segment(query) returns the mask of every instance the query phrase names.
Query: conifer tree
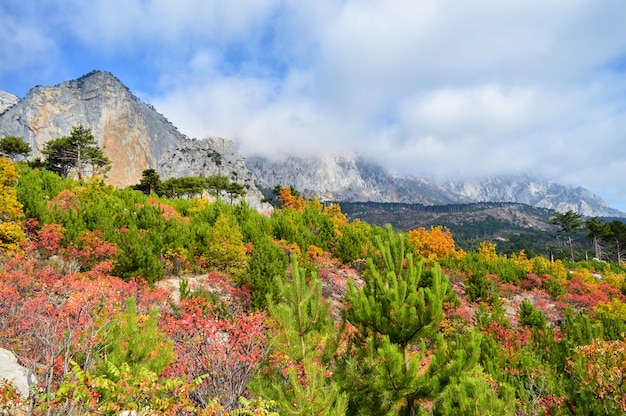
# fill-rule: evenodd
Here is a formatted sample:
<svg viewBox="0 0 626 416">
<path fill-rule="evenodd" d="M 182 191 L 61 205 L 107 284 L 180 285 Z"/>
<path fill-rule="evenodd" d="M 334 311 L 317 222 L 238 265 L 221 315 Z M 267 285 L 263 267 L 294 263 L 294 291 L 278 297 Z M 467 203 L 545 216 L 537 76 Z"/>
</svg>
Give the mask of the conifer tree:
<svg viewBox="0 0 626 416">
<path fill-rule="evenodd" d="M 87 167 L 91 167 L 92 176 L 95 176 L 98 172 L 106 173 L 110 167 L 111 162 L 103 153 L 99 147 L 90 129 L 80 125 L 72 128 L 69 136 L 51 140 L 46 143 L 42 152 L 46 157 L 45 165 L 47 169 L 57 173 L 62 176 L 67 177 L 72 170 L 76 171 L 78 179 L 82 179 Z"/>
<path fill-rule="evenodd" d="M 27 143 L 20 137 L 12 136 L 6 136 L 0 140 L 0 155 L 6 157 L 14 163 L 20 156 L 24 157 L 29 154 L 32 150 L 31 146 Z"/>
<path fill-rule="evenodd" d="M 448 283 L 439 266 L 426 271 L 420 263 L 414 264 L 412 255 L 405 253 L 405 235 L 395 233 L 388 227 L 385 242 L 378 235 L 376 241 L 380 256 L 377 267 L 373 259 L 368 258 L 364 274 L 365 286 L 357 290 L 350 281 L 346 298 L 348 305 L 345 312 L 346 320 L 358 330 L 354 338 L 355 347 L 348 350 L 348 356 L 342 371 L 351 392 L 350 414 L 365 414 L 370 411 L 379 414 L 396 414 L 400 408 L 405 415 L 416 415 L 419 399 L 432 398 L 444 386 L 449 383 L 453 374 L 457 374 L 477 364 L 480 340 L 470 339 L 460 348 L 455 349 L 446 343 L 441 335 L 437 335 L 437 329 L 444 317 L 442 309 Z"/>
<path fill-rule="evenodd" d="M 142 278 L 148 282 L 153 283 L 162 278 L 165 271 L 163 267 L 159 262 L 153 245 L 143 232 L 136 230 L 126 230 L 120 233 L 119 249 L 112 272 L 112 274 L 127 280 L 136 277 Z"/>
<path fill-rule="evenodd" d="M 320 280 L 313 274 L 307 279 L 304 271 L 298 267 L 296 256 L 294 254 L 291 258 L 292 273 L 290 283 L 277 279 L 276 284 L 280 302 L 275 304 L 268 296 L 268 312 L 274 322 L 273 337 L 273 351 L 270 359 L 273 363 L 262 377 L 257 378 L 252 388 L 264 398 L 275 400 L 279 409 L 279 414 L 292 415 L 345 415 L 346 402 L 345 395 L 341 393 L 338 384 L 329 377 L 336 333 L 335 325 L 329 313 L 329 304 L 323 300 Z"/>
<path fill-rule="evenodd" d="M 574 233 L 582 227 L 584 223 L 582 219 L 582 215 L 570 209 L 568 212 L 564 213 L 554 212 L 549 222 L 549 224 L 557 225 L 559 228 L 559 232 L 566 236 L 566 243 L 570 252 L 570 261 L 574 263 L 573 238 Z"/>
<path fill-rule="evenodd" d="M 142 173 L 142 177 L 139 184 L 132 186 L 133 189 L 140 191 L 147 195 L 154 193 L 158 195 L 162 195 L 162 190 L 163 184 L 158 173 L 155 169 L 150 168 L 143 171 Z"/>
</svg>

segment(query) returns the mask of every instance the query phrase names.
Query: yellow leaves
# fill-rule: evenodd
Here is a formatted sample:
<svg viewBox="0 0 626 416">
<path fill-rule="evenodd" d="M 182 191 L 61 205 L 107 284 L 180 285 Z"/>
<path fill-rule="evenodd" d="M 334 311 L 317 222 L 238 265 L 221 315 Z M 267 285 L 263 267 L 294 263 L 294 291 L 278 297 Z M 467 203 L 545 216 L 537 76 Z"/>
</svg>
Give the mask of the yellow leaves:
<svg viewBox="0 0 626 416">
<path fill-rule="evenodd" d="M 491 261 L 497 259 L 498 256 L 496 252 L 496 244 L 488 241 L 481 242 L 478 250 L 479 258 L 483 261 Z"/>
<path fill-rule="evenodd" d="M 602 314 L 606 315 L 614 319 L 618 319 L 626 317 L 626 303 L 621 302 L 617 299 L 613 298 L 610 303 L 599 302 L 594 309 L 594 311 L 597 315 Z"/>
<path fill-rule="evenodd" d="M 17 199 L 17 193 L 15 187 L 18 175 L 13 163 L 6 158 L 0 158 L 0 249 L 11 250 L 19 250 L 19 244 L 24 238 L 24 234 L 18 221 L 24 217 L 21 204 Z"/>
<path fill-rule="evenodd" d="M 0 187 L 14 187 L 16 183 L 17 177 L 18 179 L 18 174 L 14 167 L 14 164 L 8 159 L 3 156 L 0 160 Z"/>
<path fill-rule="evenodd" d="M 304 201 L 302 197 L 298 195 L 293 195 L 290 187 L 283 187 L 279 193 L 278 197 L 281 202 L 281 209 L 287 209 L 285 208 L 291 209 L 295 211 L 302 211 L 304 208 Z"/>
<path fill-rule="evenodd" d="M 436 261 L 441 258 L 445 258 L 449 256 L 453 256 L 459 259 L 465 254 L 462 250 L 456 250 L 454 241 L 451 233 L 448 229 L 441 226 L 431 226 L 430 230 L 420 227 L 409 232 L 409 242 L 417 252 L 425 258 L 431 260 Z"/>
<path fill-rule="evenodd" d="M 0 249 L 5 249 L 11 251 L 20 251 L 20 243 L 25 237 L 24 232 L 20 226 L 14 222 L 2 222 L 0 225 Z"/>
<path fill-rule="evenodd" d="M 330 218 L 334 225 L 336 233 L 340 236 L 342 235 L 342 231 L 348 223 L 348 219 L 347 215 L 341 212 L 341 207 L 337 204 L 332 204 L 325 206 L 323 211 L 326 216 Z"/>
<path fill-rule="evenodd" d="M 15 187 L 18 175 L 13 163 L 6 158 L 0 158 L 0 221 L 6 221 L 20 219 L 24 216 L 22 209 L 22 205 L 18 202 Z"/>
<path fill-rule="evenodd" d="M 206 240 L 208 247 L 203 257 L 209 266 L 219 271 L 231 274 L 236 275 L 244 271 L 247 266 L 246 248 L 243 242 L 243 237 L 237 224 L 232 224 L 226 216 L 220 215 L 211 229 L 207 233 Z"/>
<path fill-rule="evenodd" d="M 314 260 L 321 258 L 323 256 L 324 252 L 321 248 L 314 245 L 310 245 L 307 250 L 307 258 Z"/>
</svg>

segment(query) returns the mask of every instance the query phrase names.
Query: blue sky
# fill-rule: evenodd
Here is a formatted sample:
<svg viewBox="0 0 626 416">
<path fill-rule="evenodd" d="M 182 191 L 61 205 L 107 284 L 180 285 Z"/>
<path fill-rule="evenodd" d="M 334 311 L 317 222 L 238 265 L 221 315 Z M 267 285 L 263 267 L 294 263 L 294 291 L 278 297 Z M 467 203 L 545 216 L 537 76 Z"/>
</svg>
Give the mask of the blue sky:
<svg viewBox="0 0 626 416">
<path fill-rule="evenodd" d="M 318 154 L 333 151 L 357 151 L 399 172 L 450 177 L 465 177 L 526 172 L 564 184 L 585 187 L 602 196 L 612 206 L 626 212 L 626 4 L 621 0 L 403 0 L 176 0 L 3 0 L 0 4 L 0 89 L 22 97 L 35 85 L 53 85 L 96 69 L 112 72 L 140 98 L 154 106 L 188 136 L 202 138 L 211 135 L 235 139 L 242 154 Z"/>
</svg>

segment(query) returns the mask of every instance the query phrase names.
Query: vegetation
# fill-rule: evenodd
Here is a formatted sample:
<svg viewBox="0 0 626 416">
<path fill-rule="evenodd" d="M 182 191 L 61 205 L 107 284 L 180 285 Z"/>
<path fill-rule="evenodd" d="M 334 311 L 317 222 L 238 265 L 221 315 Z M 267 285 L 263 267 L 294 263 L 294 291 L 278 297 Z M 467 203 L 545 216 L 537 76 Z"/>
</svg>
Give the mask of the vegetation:
<svg viewBox="0 0 626 416">
<path fill-rule="evenodd" d="M 97 176 L 68 175 L 0 158 L 0 347 L 14 351 L 21 363 L 37 376 L 37 384 L 28 398 L 19 395 L 10 383 L 0 384 L 0 414 L 67 415 L 117 415 L 125 411 L 156 415 L 450 415 L 537 415 L 624 414 L 626 405 L 623 383 L 626 322 L 626 269 L 622 261 L 626 232 L 618 220 L 588 219 L 553 258 L 523 251 L 501 253 L 499 240 L 478 239 L 473 247 L 459 248 L 452 227 L 417 225 L 405 231 L 349 218 L 338 205 L 303 198 L 295 188 L 276 187 L 277 209 L 264 215 L 242 203 L 220 199 L 230 191 L 224 178 L 184 178 L 162 182 L 155 171 L 146 171 L 138 185 L 116 190 Z M 597 259 L 584 257 L 584 238 Z M 557 227 L 545 230 L 555 236 L 563 218 L 554 216 Z M 73 163 L 66 172 L 84 170 Z"/>
<path fill-rule="evenodd" d="M 72 128 L 69 136 L 51 140 L 45 143 L 42 153 L 46 156 L 45 165 L 47 169 L 60 175 L 66 177 L 72 172 L 76 173 L 78 179 L 82 179 L 86 174 L 89 168 L 91 176 L 105 173 L 109 168 L 111 163 L 98 146 L 90 129 L 84 127 L 80 125 Z"/>
<path fill-rule="evenodd" d="M 22 140 L 22 138 L 14 136 L 6 136 L 0 140 L 0 156 L 6 157 L 14 162 L 20 157 L 24 157 L 29 154 L 32 150 L 31 146 L 27 143 Z"/>
</svg>

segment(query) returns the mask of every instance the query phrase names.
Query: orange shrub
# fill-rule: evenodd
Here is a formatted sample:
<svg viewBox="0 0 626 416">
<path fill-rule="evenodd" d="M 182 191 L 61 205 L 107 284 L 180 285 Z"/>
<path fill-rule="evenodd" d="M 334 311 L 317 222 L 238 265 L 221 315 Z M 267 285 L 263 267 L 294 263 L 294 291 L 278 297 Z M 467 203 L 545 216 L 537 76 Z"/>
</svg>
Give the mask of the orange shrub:
<svg viewBox="0 0 626 416">
<path fill-rule="evenodd" d="M 436 260 L 450 256 L 461 258 L 464 253 L 462 250 L 456 250 L 454 241 L 451 233 L 448 229 L 441 226 L 431 226 L 430 230 L 420 227 L 409 232 L 409 242 L 413 247 L 417 253 L 430 260 Z"/>
</svg>

